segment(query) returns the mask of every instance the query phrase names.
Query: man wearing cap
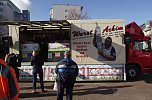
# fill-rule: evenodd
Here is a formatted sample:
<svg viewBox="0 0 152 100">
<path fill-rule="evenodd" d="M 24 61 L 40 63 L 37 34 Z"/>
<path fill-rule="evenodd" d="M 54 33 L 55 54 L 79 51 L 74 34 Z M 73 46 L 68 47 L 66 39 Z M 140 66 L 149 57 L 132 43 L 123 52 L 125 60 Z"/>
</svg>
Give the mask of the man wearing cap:
<svg viewBox="0 0 152 100">
<path fill-rule="evenodd" d="M 73 93 L 73 89 L 76 79 L 76 78 L 78 75 L 78 67 L 76 63 L 71 59 L 71 55 L 69 51 L 66 51 L 64 54 L 64 59 L 61 60 L 56 66 L 56 67 L 55 71 L 57 75 L 56 79 L 57 85 L 57 100 L 63 100 L 64 90 L 65 87 L 66 89 L 66 100 L 72 100 Z"/>
</svg>

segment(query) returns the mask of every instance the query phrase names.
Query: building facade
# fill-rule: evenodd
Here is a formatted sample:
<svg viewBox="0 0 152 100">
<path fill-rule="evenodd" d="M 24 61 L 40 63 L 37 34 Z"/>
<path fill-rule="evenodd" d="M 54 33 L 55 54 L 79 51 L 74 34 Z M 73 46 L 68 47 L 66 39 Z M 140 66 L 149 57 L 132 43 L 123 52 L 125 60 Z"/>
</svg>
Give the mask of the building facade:
<svg viewBox="0 0 152 100">
<path fill-rule="evenodd" d="M 148 20 L 143 26 L 142 28 L 141 26 L 141 28 L 146 36 L 150 36 L 152 40 L 152 20 Z"/>
<path fill-rule="evenodd" d="M 19 8 L 14 5 L 10 0 L 0 0 L 0 16 L 5 19 L 2 20 L 5 20 L 12 21 L 16 20 L 15 15 L 15 13 L 20 13 L 21 12 Z"/>
<path fill-rule="evenodd" d="M 30 21 L 30 14 L 29 10 L 22 10 L 22 14 L 21 12 L 14 12 L 15 19 L 13 20 L 18 21 Z"/>
<path fill-rule="evenodd" d="M 2 19 L 0 20 L 14 21 L 30 21 L 30 12 L 27 10 L 22 10 L 22 13 L 20 9 L 9 0 L 0 0 L 0 16 Z"/>
<path fill-rule="evenodd" d="M 82 11 L 83 7 L 82 6 L 72 5 L 67 4 L 69 5 L 63 5 L 55 4 L 55 6 L 54 4 L 50 10 L 50 19 L 53 20 L 65 20 L 78 19 L 76 18 L 77 16 L 75 15 L 80 15 Z"/>
<path fill-rule="evenodd" d="M 30 21 L 30 12 L 27 10 L 22 10 L 22 11 L 14 4 L 9 0 L 0 0 L 0 21 Z M 2 38 L 5 37 L 7 37 L 9 32 L 7 31 L 9 31 L 7 26 L 2 26 L 1 24 L 0 29 L 0 44 L 4 44 L 2 42 Z"/>
</svg>

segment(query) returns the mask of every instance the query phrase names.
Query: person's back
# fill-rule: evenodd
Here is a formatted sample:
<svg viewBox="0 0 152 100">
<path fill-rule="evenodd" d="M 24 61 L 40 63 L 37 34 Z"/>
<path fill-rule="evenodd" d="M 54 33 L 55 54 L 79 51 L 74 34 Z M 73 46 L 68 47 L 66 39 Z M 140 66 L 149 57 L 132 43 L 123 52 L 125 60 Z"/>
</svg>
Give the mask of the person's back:
<svg viewBox="0 0 152 100">
<path fill-rule="evenodd" d="M 17 58 L 15 54 L 13 53 L 9 54 L 6 58 L 6 63 L 14 69 L 16 74 L 17 80 L 19 80 L 19 71 L 18 67 Z"/>
<path fill-rule="evenodd" d="M 56 79 L 57 85 L 57 100 L 63 100 L 64 88 L 66 88 L 67 100 L 72 100 L 73 93 L 73 89 L 76 79 L 76 78 L 78 75 L 78 67 L 76 63 L 70 58 L 71 56 L 69 51 L 64 53 L 65 57 L 65 58 L 58 63 L 56 67 L 55 71 L 57 75 Z"/>
<path fill-rule="evenodd" d="M 18 100 L 19 92 L 19 87 L 16 79 L 16 75 L 14 71 L 11 67 L 6 64 L 4 60 L 0 59 L 0 100 Z"/>
<path fill-rule="evenodd" d="M 59 80 L 63 80 L 68 81 L 66 80 L 74 79 L 74 81 L 76 77 L 78 74 L 78 70 L 77 72 L 78 69 L 76 64 L 72 59 L 68 58 L 65 58 L 59 62 L 57 66 L 58 66 L 58 71 L 55 71 L 58 73 L 59 77 L 58 78 Z"/>
</svg>

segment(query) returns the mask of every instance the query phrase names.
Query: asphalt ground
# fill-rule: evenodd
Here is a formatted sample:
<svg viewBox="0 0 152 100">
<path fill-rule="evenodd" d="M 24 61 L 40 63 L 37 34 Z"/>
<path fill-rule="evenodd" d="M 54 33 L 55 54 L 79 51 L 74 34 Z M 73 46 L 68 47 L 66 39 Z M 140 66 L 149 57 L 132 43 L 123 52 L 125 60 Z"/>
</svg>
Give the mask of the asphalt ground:
<svg viewBox="0 0 152 100">
<path fill-rule="evenodd" d="M 84 82 L 78 82 L 75 84 L 74 91 L 73 100 L 152 100 L 152 74 L 148 75 L 143 75 L 140 80 L 123 82 Z M 53 90 L 53 86 L 54 82 L 44 82 L 45 88 L 48 92 L 44 93 L 41 93 L 40 90 L 40 85 L 38 81 L 37 84 L 37 93 L 32 93 L 32 82 L 19 82 L 20 90 L 19 100 L 56 100 L 56 91 Z M 64 96 L 64 100 L 66 100 L 66 96 Z"/>
</svg>

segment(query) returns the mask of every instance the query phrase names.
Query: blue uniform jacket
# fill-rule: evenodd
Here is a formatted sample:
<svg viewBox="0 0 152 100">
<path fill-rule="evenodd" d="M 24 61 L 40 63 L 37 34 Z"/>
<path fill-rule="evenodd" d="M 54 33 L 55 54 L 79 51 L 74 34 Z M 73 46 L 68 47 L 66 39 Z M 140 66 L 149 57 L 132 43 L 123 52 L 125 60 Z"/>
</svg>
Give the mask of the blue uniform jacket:
<svg viewBox="0 0 152 100">
<path fill-rule="evenodd" d="M 59 79 L 63 78 L 62 79 L 65 80 L 64 78 L 69 77 L 77 78 L 75 77 L 78 76 L 78 67 L 76 63 L 70 58 L 65 58 L 59 62 L 56 66 L 55 72 L 56 72 L 58 80 Z"/>
</svg>

